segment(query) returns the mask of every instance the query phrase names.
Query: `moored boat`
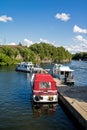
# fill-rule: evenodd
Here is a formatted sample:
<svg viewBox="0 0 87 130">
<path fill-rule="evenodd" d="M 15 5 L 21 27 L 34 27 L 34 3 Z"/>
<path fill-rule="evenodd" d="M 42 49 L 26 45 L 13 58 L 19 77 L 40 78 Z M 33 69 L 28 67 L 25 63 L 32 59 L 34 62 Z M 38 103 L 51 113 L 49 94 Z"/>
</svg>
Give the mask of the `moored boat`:
<svg viewBox="0 0 87 130">
<path fill-rule="evenodd" d="M 38 72 L 42 70 L 42 68 L 38 66 L 36 66 L 31 62 L 22 62 L 18 64 L 16 68 L 16 71 L 31 72 Z"/>
<path fill-rule="evenodd" d="M 16 68 L 16 72 L 17 71 L 29 72 L 33 71 L 34 67 L 34 64 L 31 62 L 22 62 L 18 64 Z"/>
<path fill-rule="evenodd" d="M 50 74 L 35 74 L 34 78 L 33 87 L 33 101 L 37 103 L 51 103 L 52 102 L 53 103 L 58 102 L 58 91 L 56 87 L 56 83 L 53 78 Z"/>
<path fill-rule="evenodd" d="M 57 77 L 63 82 L 67 84 L 74 84 L 75 80 L 74 82 L 74 77 L 72 72 L 75 70 L 70 69 L 70 67 L 69 66 L 65 66 L 61 64 L 54 64 L 53 68 L 52 72 L 53 70 L 53 76 Z"/>
</svg>

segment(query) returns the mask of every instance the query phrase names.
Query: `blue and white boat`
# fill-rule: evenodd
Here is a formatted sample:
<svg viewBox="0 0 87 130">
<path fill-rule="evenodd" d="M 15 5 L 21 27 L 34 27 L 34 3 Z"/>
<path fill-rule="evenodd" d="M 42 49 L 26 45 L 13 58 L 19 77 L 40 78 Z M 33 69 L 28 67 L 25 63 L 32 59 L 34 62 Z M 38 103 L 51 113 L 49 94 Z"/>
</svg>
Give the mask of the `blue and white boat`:
<svg viewBox="0 0 87 130">
<path fill-rule="evenodd" d="M 16 68 L 16 72 L 17 71 L 30 72 L 33 70 L 34 66 L 35 65 L 31 62 L 21 62 L 20 64 L 19 62 Z"/>
<path fill-rule="evenodd" d="M 38 66 L 33 66 L 35 65 L 31 62 L 22 62 L 18 64 L 16 68 L 16 71 L 31 72 L 37 72 L 42 70 L 43 69 Z"/>
</svg>

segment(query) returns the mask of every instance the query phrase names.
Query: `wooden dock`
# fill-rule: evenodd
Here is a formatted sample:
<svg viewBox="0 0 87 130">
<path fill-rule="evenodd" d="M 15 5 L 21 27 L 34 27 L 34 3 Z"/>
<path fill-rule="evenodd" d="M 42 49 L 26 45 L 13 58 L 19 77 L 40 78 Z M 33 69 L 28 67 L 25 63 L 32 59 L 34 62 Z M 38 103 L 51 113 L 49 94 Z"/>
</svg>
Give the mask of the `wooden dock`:
<svg viewBox="0 0 87 130">
<path fill-rule="evenodd" d="M 87 130 L 87 87 L 70 87 L 63 84 L 61 82 L 59 79 L 53 79 L 57 82 L 56 83 L 59 93 L 59 99 L 70 112 L 73 116 L 74 117 L 76 118 L 78 122 L 82 125 L 85 130 Z"/>
<path fill-rule="evenodd" d="M 56 82 L 56 86 L 58 87 L 62 86 L 60 87 L 66 86 L 68 85 L 63 84 L 63 82 L 57 78 L 54 78 L 54 79 Z"/>
</svg>

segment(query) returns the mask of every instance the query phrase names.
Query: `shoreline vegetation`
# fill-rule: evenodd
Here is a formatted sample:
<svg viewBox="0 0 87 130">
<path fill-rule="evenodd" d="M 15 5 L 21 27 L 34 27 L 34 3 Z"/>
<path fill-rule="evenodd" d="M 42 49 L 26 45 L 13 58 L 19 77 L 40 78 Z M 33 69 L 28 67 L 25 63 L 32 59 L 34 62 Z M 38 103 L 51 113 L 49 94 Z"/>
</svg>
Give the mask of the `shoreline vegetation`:
<svg viewBox="0 0 87 130">
<path fill-rule="evenodd" d="M 73 60 L 78 60 L 87 61 L 87 52 L 81 52 L 79 53 L 73 54 L 72 57 Z"/>
<path fill-rule="evenodd" d="M 0 46 L 0 63 L 1 67 L 3 65 L 9 65 L 16 64 L 23 61 L 32 61 L 34 64 L 54 62 L 70 62 L 72 59 L 72 55 L 66 50 L 64 49 L 66 48 L 60 47 L 56 47 L 52 45 L 47 43 L 42 43 L 43 42 L 39 43 L 36 43 L 28 47 L 23 46 L 20 44 L 17 46 L 6 45 Z"/>
<path fill-rule="evenodd" d="M 25 61 L 31 61 L 35 64 L 45 63 L 60 62 L 58 63 L 70 62 L 72 60 L 72 54 L 65 49 L 65 48 L 61 46 L 62 47 L 56 47 L 51 44 L 46 43 L 42 43 L 42 42 L 40 43 L 36 43 L 28 47 L 24 46 L 20 45 L 22 44 L 16 45 L 6 45 L 0 46 L 0 66 L 7 65 L 11 65 L 16 64 L 23 61 L 27 62 Z M 75 55 L 73 56 L 74 58 L 75 56 Z"/>
</svg>

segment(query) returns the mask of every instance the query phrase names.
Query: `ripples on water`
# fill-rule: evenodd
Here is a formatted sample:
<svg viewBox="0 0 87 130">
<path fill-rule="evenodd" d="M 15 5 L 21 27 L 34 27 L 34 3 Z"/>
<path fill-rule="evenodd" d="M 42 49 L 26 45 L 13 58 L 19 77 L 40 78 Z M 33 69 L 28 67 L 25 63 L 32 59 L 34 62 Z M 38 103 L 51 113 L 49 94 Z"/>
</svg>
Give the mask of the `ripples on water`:
<svg viewBox="0 0 87 130">
<path fill-rule="evenodd" d="M 0 68 L 0 130 L 37 130 L 35 129 L 42 130 L 64 130 L 70 129 L 68 130 L 76 130 L 76 126 L 72 122 L 67 116 L 59 104 L 52 104 L 46 105 L 48 104 L 42 105 L 36 105 L 32 103 L 32 93 L 30 83 L 30 75 L 25 73 L 17 72 L 14 71 L 14 68 L 8 67 L 4 68 Z M 69 66 L 72 66 L 73 70 L 75 68 L 75 64 L 74 62 Z M 76 69 L 75 74 L 78 74 L 78 71 L 80 74 L 80 71 L 77 66 L 77 71 Z M 86 66 L 81 66 L 84 67 Z"/>
<path fill-rule="evenodd" d="M 87 79 L 86 81 L 87 77 L 87 61 L 73 61 L 69 64 L 68 65 L 74 70 L 73 75 L 74 73 L 75 82 L 75 86 L 80 86 L 78 87 L 85 86 L 87 87 Z"/>
</svg>

